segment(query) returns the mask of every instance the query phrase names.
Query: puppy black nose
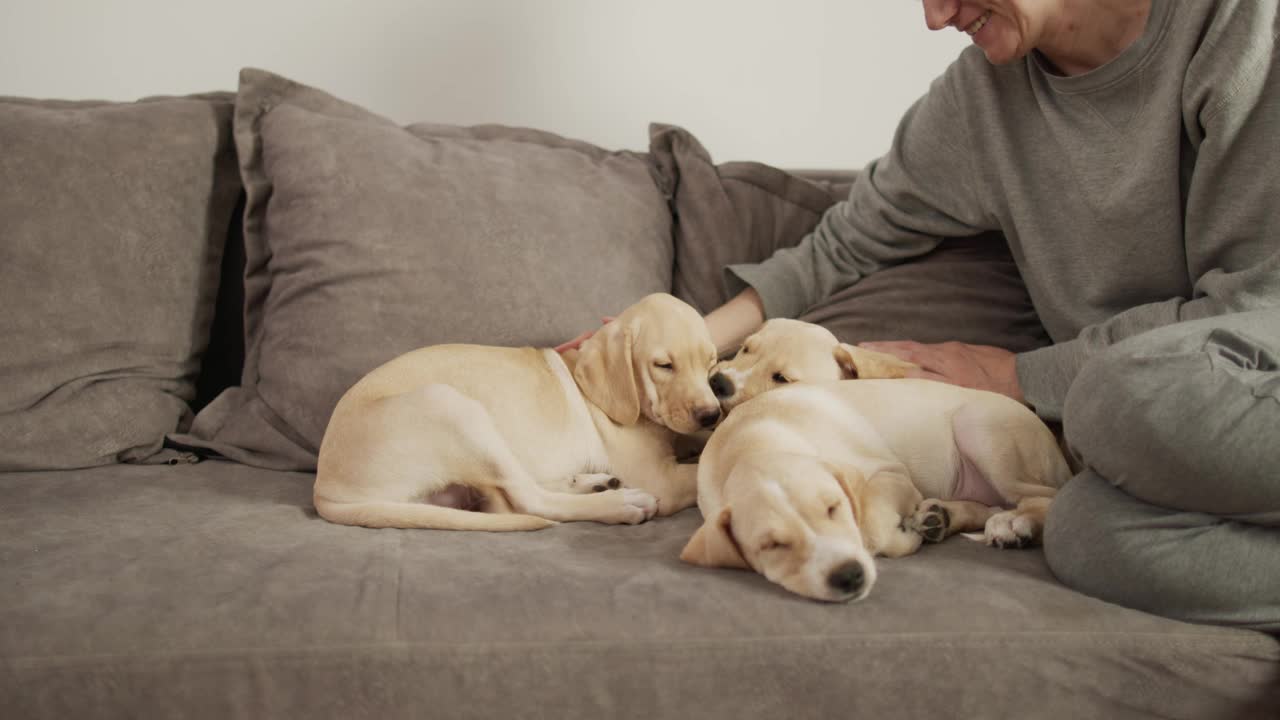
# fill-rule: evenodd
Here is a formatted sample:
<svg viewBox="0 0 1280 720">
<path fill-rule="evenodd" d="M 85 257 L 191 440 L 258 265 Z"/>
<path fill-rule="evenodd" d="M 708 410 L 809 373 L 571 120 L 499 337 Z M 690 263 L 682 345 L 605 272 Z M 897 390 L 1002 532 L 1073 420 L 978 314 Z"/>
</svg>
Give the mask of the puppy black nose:
<svg viewBox="0 0 1280 720">
<path fill-rule="evenodd" d="M 735 390 L 733 383 L 729 378 L 722 373 L 718 372 L 710 377 L 709 382 L 711 389 L 717 398 L 725 398 L 733 395 Z"/>
<path fill-rule="evenodd" d="M 721 414 L 720 409 L 717 407 L 712 409 L 699 411 L 696 414 L 696 418 L 702 428 L 709 428 L 713 426 L 719 421 Z"/>
<path fill-rule="evenodd" d="M 860 590 L 864 584 L 865 574 L 861 563 L 854 561 L 843 564 L 835 569 L 828 577 L 828 584 L 834 589 L 845 594 L 853 594 Z"/>
</svg>

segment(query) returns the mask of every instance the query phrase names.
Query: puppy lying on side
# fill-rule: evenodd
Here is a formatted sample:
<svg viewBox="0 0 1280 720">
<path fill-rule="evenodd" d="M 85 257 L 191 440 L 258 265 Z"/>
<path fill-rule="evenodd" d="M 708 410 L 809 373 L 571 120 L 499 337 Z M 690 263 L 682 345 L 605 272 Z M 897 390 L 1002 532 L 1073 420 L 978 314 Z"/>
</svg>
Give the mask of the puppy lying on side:
<svg viewBox="0 0 1280 720">
<path fill-rule="evenodd" d="M 726 413 L 739 404 L 766 391 L 792 383 L 811 383 L 849 379 L 904 378 L 909 370 L 917 367 L 890 355 L 839 342 L 835 335 L 821 326 L 796 320 L 779 318 L 767 321 L 758 331 L 746 339 L 735 357 L 716 364 L 711 377 L 711 384 Z"/>
<path fill-rule="evenodd" d="M 831 332 L 818 325 L 790 319 L 774 319 L 765 323 L 759 331 L 747 339 L 735 357 L 718 363 L 713 370 L 711 384 L 726 414 L 738 405 L 764 392 L 794 383 L 808 383 L 846 379 L 874 379 L 903 378 L 917 366 L 891 355 L 839 342 Z M 1010 513 L 999 514 L 997 506 L 1019 503 L 1022 498 L 999 497 L 989 492 L 979 493 L 973 483 L 964 483 L 947 494 L 926 499 L 937 515 L 929 523 L 946 522 L 940 527 L 931 528 L 926 540 L 937 541 L 957 532 L 983 529 L 987 544 L 1003 547 L 1023 547 L 1034 543 L 1041 537 L 1048 501 L 1029 502 Z M 949 502 L 940 498 L 977 500 L 987 506 Z M 1061 438 L 1055 436 L 1060 453 L 1065 453 Z"/>
<path fill-rule="evenodd" d="M 693 505 L 696 491 L 696 466 L 677 464 L 671 447 L 674 436 L 714 425 L 722 413 L 707 381 L 716 353 L 703 319 L 692 307 L 669 295 L 654 294 L 633 305 L 575 350 L 562 355 L 550 349 L 449 345 L 427 347 L 396 358 L 365 376 L 340 399 L 328 424 L 319 453 L 313 503 L 321 516 L 334 523 L 379 527 L 481 530 L 533 530 L 573 519 L 634 524 Z M 614 475 L 624 477 L 629 488 L 620 488 Z"/>
<path fill-rule="evenodd" d="M 989 544 L 1014 548 L 1038 539 L 1049 499 L 1071 474 L 1051 432 L 1028 408 L 1001 395 L 924 380 L 867 380 L 794 384 L 835 377 L 901 377 L 912 365 L 884 355 L 841 344 L 825 329 L 797 321 L 773 320 L 745 342 L 737 357 L 717 365 L 711 381 L 729 414 L 704 449 L 699 467 L 699 504 L 706 522 L 682 551 L 682 559 L 698 565 L 751 568 L 799 594 L 827 601 L 865 597 L 875 579 L 873 555 L 899 556 L 914 552 L 923 541 L 939 541 L 956 532 L 984 529 Z M 1014 504 L 1017 509 L 1001 513 L 1000 506 Z"/>
<path fill-rule="evenodd" d="M 939 541 L 951 533 L 982 528 L 1014 545 L 1040 530 L 1014 521 L 1036 515 L 1070 475 L 1051 432 L 1029 409 L 1002 395 L 925 380 L 899 379 L 846 381 L 775 389 L 737 407 L 713 434 L 698 462 L 698 503 L 706 520 L 682 551 L 681 559 L 697 565 L 749 568 L 796 593 L 819 600 L 842 601 L 866 596 L 875 580 L 874 555 L 896 557 L 916 552 L 923 540 Z M 1020 502 L 1019 511 L 999 512 L 991 506 Z M 924 497 L 976 499 L 924 502 Z"/>
</svg>

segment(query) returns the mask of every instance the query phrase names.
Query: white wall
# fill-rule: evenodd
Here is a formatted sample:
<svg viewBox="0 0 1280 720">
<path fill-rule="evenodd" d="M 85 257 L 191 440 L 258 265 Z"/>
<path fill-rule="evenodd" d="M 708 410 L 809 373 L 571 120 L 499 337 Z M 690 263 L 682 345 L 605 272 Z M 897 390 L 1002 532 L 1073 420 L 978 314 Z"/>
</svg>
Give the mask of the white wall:
<svg viewBox="0 0 1280 720">
<path fill-rule="evenodd" d="M 0 0 L 0 95 L 126 100 L 147 95 L 234 88 L 239 67 L 258 66 L 319 87 L 402 122 L 497 123 L 532 126 L 615 148 L 644 149 L 650 120 L 681 125 L 698 135 L 716 160 L 757 160 L 785 167 L 856 168 L 885 151 L 899 116 L 967 42 L 958 32 L 928 33 L 917 0 L 337 0 Z"/>
</svg>

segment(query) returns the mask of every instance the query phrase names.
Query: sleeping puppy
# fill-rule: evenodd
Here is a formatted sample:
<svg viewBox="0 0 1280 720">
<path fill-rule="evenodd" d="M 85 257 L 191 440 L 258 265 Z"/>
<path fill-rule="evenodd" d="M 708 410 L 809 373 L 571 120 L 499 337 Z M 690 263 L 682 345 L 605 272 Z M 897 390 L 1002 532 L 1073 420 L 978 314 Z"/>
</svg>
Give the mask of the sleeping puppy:
<svg viewBox="0 0 1280 720">
<path fill-rule="evenodd" d="M 818 325 L 796 320 L 779 318 L 769 320 L 755 333 L 746 339 L 734 357 L 717 363 L 709 381 L 725 413 L 746 400 L 768 390 L 795 382 L 817 382 L 861 378 L 900 378 L 917 366 L 890 355 L 842 343 L 828 330 Z M 681 437 L 678 442 L 678 452 L 682 457 L 695 458 L 710 437 L 710 430 Z"/>
<path fill-rule="evenodd" d="M 726 413 L 738 405 L 764 392 L 790 384 L 845 379 L 905 378 L 917 366 L 891 355 L 841 343 L 826 329 L 810 323 L 787 319 L 774 319 L 765 323 L 759 331 L 747 339 L 735 357 L 717 364 L 713 371 L 711 383 Z M 973 495 L 978 504 L 946 501 L 938 498 L 966 499 L 970 489 L 962 485 L 951 495 L 938 495 L 927 500 L 927 504 L 935 508 L 937 517 L 930 522 L 944 522 L 941 528 L 935 528 L 928 538 L 932 541 L 966 529 L 983 530 L 986 543 L 1002 547 L 1025 547 L 1039 540 L 1047 510 L 1047 501 L 1032 502 L 1012 513 L 998 513 L 999 507 L 1020 501 L 987 493 Z M 1062 438 L 1055 435 L 1061 453 L 1065 453 Z"/>
<path fill-rule="evenodd" d="M 773 319 L 768 321 L 754 334 L 747 338 L 735 356 L 716 365 L 711 376 L 711 384 L 725 412 L 760 393 L 791 383 L 809 383 L 847 379 L 903 378 L 907 370 L 917 367 L 890 355 L 839 342 L 835 335 L 819 325 L 790 319 Z"/>
<path fill-rule="evenodd" d="M 716 352 L 701 315 L 671 295 L 657 294 L 644 298 L 601 329 L 577 351 L 461 345 L 432 346 L 407 353 L 370 372 L 342 397 L 331 416 L 319 453 L 313 503 L 321 516 L 334 523 L 378 527 L 484 530 L 532 530 L 576 520 L 634 524 L 693 505 L 696 495 L 696 466 L 677 464 L 672 448 L 673 437 L 715 425 L 722 413 L 707 380 Z"/>
<path fill-rule="evenodd" d="M 695 565 L 748 568 L 798 594 L 821 600 L 840 601 L 865 597 L 876 580 L 874 555 L 897 557 L 915 552 L 924 540 L 938 541 L 955 532 L 984 529 L 992 543 L 1015 545 L 1039 534 L 1047 502 L 1071 475 L 1051 432 L 1028 408 L 1002 395 L 926 380 L 896 379 L 843 381 L 790 386 L 770 391 L 736 407 L 714 432 L 702 454 L 698 468 L 698 503 L 705 521 L 683 550 L 680 558 Z M 1016 503 L 1019 509 L 1000 513 L 993 506 Z M 949 499 L 924 502 L 925 497 Z"/>
</svg>

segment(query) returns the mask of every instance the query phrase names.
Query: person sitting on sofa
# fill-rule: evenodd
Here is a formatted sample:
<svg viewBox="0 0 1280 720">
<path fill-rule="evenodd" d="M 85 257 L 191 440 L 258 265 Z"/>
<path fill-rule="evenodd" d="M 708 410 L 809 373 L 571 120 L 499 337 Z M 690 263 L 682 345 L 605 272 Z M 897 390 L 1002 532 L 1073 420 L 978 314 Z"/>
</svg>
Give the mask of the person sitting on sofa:
<svg viewBox="0 0 1280 720">
<path fill-rule="evenodd" d="M 973 0 L 922 0 L 929 29 L 954 27 L 971 35 L 973 42 L 902 118 L 888 153 L 867 167 L 850 191 L 796 247 L 780 250 L 763 263 L 728 267 L 726 277 L 734 297 L 705 318 L 720 349 L 731 349 L 769 317 L 792 317 L 875 271 L 932 250 L 942 238 L 1003 231 L 1053 345 L 1018 355 L 999 348 L 963 344 L 867 343 L 921 365 L 923 377 L 1004 393 L 1032 406 L 1046 420 L 1063 422 L 1067 439 L 1086 469 L 1065 485 L 1052 506 L 1044 541 L 1048 565 L 1064 583 L 1096 597 L 1166 616 L 1280 632 L 1280 284 L 1280 173 L 1271 161 L 1280 132 L 1280 67 L 1276 63 L 1277 3 L 1248 0 Z"/>
</svg>

